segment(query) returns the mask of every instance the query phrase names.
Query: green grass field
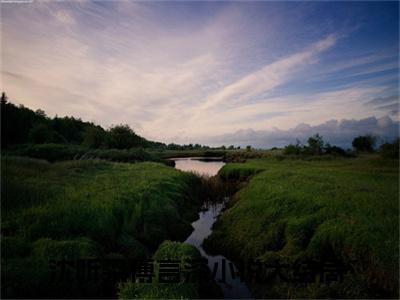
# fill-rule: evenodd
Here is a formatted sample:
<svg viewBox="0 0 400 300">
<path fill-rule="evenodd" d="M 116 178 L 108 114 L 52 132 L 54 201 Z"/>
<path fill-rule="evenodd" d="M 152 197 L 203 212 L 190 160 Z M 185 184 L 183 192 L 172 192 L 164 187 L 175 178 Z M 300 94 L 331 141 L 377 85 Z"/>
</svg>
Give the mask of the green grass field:
<svg viewBox="0 0 400 300">
<path fill-rule="evenodd" d="M 337 297 L 341 298 L 370 297 L 398 297 L 399 211 L 399 177 L 398 160 L 385 160 L 375 155 L 366 155 L 355 158 L 343 158 L 316 160 L 283 159 L 269 158 L 249 160 L 245 163 L 228 164 L 219 172 L 222 178 L 245 179 L 253 175 L 248 182 L 234 197 L 215 225 L 213 234 L 205 241 L 205 246 L 210 252 L 221 253 L 237 261 L 258 258 L 265 262 L 273 260 L 292 261 L 296 259 L 310 257 L 338 259 L 356 271 L 346 275 L 344 281 L 333 286 L 316 285 L 304 287 L 275 282 L 270 285 L 251 285 L 256 297 L 299 297 L 314 298 Z"/>
<path fill-rule="evenodd" d="M 161 242 L 168 239 L 175 240 L 184 240 L 192 230 L 190 223 L 197 217 L 197 212 L 201 204 L 199 196 L 200 179 L 192 174 L 182 172 L 158 163 L 148 162 L 132 164 L 107 162 L 98 160 L 66 161 L 52 164 L 47 161 L 27 158 L 5 156 L 2 160 L 1 194 L 2 216 L 2 297 L 99 297 L 112 295 L 102 295 L 99 286 L 60 284 L 50 285 L 48 259 L 70 259 L 98 257 L 137 258 L 151 257 Z"/>
</svg>

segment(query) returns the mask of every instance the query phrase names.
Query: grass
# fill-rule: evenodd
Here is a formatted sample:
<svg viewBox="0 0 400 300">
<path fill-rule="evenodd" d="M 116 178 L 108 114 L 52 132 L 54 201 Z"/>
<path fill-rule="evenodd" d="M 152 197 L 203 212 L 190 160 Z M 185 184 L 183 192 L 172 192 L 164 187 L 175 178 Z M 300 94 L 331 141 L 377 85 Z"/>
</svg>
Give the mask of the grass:
<svg viewBox="0 0 400 300">
<path fill-rule="evenodd" d="M 101 159 L 116 162 L 134 162 L 151 161 L 163 163 L 167 165 L 173 166 L 171 161 L 166 160 L 162 158 L 160 153 L 150 151 L 142 148 L 120 149 L 92 149 L 82 145 L 62 144 L 23 144 L 21 145 L 17 145 L 12 148 L 5 151 L 5 154 L 15 156 L 22 156 L 40 159 L 44 159 L 50 162 L 55 162 L 71 160 Z"/>
<path fill-rule="evenodd" d="M 188 299 L 199 298 L 199 285 L 196 283 L 189 283 L 179 280 L 181 283 L 167 284 L 159 283 L 157 275 L 155 279 L 152 283 L 137 283 L 129 280 L 119 285 L 119 290 L 118 294 L 120 299 L 179 299 L 183 298 Z M 159 248 L 153 256 L 153 260 L 176 260 L 180 261 L 180 269 L 184 263 L 185 259 L 197 259 L 201 257 L 199 251 L 194 247 L 190 245 L 176 242 L 166 241 L 161 244 Z M 158 265 L 156 264 L 155 275 L 160 273 L 157 271 Z"/>
<path fill-rule="evenodd" d="M 114 295 L 102 295 L 99 286 L 63 285 L 49 285 L 50 279 L 48 259 L 71 259 L 93 257 L 111 257 L 140 258 L 149 257 L 165 239 L 184 240 L 192 230 L 190 223 L 197 217 L 197 211 L 201 204 L 199 197 L 200 179 L 194 175 L 182 172 L 158 163 L 150 162 L 131 164 L 110 162 L 97 160 L 65 161 L 51 164 L 47 161 L 22 157 L 5 156 L 2 160 L 1 194 L 2 220 L 2 296 L 7 298 L 18 297 L 109 297 Z"/>
<path fill-rule="evenodd" d="M 163 242 L 153 256 L 155 263 L 155 277 L 152 283 L 139 283 L 129 280 L 118 285 L 118 295 L 120 299 L 198 299 L 219 298 L 223 295 L 216 283 L 211 279 L 211 275 L 206 266 L 204 267 L 208 270 L 202 270 L 202 280 L 190 280 L 190 276 L 194 275 L 193 272 L 187 271 L 194 267 L 190 262 L 192 260 L 197 260 L 201 259 L 201 254 L 194 246 L 187 244 L 167 240 Z M 179 283 L 160 283 L 159 276 L 161 274 L 159 260 L 179 261 Z"/>
<path fill-rule="evenodd" d="M 318 160 L 305 160 L 268 158 L 249 160 L 245 163 L 228 164 L 219 172 L 223 178 L 236 177 L 248 178 L 248 174 L 253 174 L 247 185 L 237 193 L 215 225 L 213 233 L 205 242 L 205 246 L 210 252 L 222 253 L 231 258 L 244 261 L 258 258 L 265 262 L 273 257 L 286 260 L 293 260 L 303 257 L 334 257 L 354 269 L 354 273 L 348 273 L 345 281 L 331 289 L 324 286 L 301 288 L 294 288 L 283 284 L 263 287 L 252 285 L 256 296 L 267 297 L 315 297 L 319 298 L 332 297 L 348 298 L 381 297 L 398 297 L 399 211 L 399 175 L 398 160 L 383 159 L 376 155 L 365 155 L 357 158 L 342 158 Z"/>
</svg>

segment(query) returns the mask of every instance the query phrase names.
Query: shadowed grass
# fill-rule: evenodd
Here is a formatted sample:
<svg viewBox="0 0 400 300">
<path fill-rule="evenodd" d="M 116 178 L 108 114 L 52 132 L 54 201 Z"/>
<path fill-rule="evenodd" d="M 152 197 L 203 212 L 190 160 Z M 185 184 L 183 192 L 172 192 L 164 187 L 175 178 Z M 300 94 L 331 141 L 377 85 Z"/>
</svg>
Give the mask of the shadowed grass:
<svg viewBox="0 0 400 300">
<path fill-rule="evenodd" d="M 185 299 L 220 298 L 222 294 L 219 288 L 211 278 L 212 277 L 205 263 L 200 280 L 190 279 L 194 272 L 189 270 L 195 266 L 191 262 L 201 259 L 201 254 L 194 246 L 183 243 L 168 241 L 163 242 L 153 256 L 155 264 L 155 277 L 152 283 L 140 283 L 129 280 L 118 285 L 118 294 L 120 299 Z M 159 263 L 161 260 L 174 261 L 179 263 L 179 283 L 163 283 L 159 276 L 162 274 Z"/>
</svg>

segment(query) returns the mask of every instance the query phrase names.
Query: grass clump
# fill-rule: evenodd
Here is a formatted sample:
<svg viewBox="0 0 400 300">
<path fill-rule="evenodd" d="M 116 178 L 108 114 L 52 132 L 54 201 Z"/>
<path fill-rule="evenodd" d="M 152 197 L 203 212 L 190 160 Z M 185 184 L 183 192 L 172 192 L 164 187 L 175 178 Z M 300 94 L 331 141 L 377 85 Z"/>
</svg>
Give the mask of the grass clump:
<svg viewBox="0 0 400 300">
<path fill-rule="evenodd" d="M 201 254 L 193 245 L 165 240 L 159 247 L 153 256 L 154 262 L 154 272 L 155 276 L 152 283 L 142 283 L 129 280 L 125 282 L 121 282 L 118 286 L 118 295 L 120 299 L 184 299 L 213 298 L 221 296 L 221 292 L 215 282 L 213 282 L 207 268 L 201 271 L 201 278 L 198 280 L 192 280 L 190 276 L 194 274 L 186 271 L 191 268 L 190 263 L 191 260 L 197 260 L 201 259 Z M 160 279 L 161 272 L 159 262 L 163 260 L 175 261 L 179 262 L 179 282 L 173 283 L 163 283 Z"/>
</svg>

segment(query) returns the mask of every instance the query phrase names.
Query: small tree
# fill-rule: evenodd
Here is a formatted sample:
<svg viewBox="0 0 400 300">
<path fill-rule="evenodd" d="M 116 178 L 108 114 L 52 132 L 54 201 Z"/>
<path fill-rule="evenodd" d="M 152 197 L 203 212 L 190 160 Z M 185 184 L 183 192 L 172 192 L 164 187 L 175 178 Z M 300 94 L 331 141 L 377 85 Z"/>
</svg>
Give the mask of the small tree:
<svg viewBox="0 0 400 300">
<path fill-rule="evenodd" d="M 322 154 L 322 151 L 324 144 L 323 138 L 318 133 L 308 139 L 308 150 L 309 150 L 311 154 L 318 155 Z"/>
<path fill-rule="evenodd" d="M 252 148 L 251 145 L 247 145 L 246 147 L 246 151 L 249 152 L 250 152 Z"/>
<path fill-rule="evenodd" d="M 371 135 L 368 135 L 364 136 L 359 136 L 353 139 L 352 145 L 356 150 L 356 151 L 360 152 L 364 151 L 368 152 L 372 152 L 376 142 L 376 138 Z"/>
<path fill-rule="evenodd" d="M 4 93 L 6 92 L 2 92 L 1 101 L 1 103 L 2 105 L 7 104 L 8 100 L 8 98 L 6 94 Z"/>
</svg>

